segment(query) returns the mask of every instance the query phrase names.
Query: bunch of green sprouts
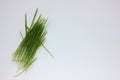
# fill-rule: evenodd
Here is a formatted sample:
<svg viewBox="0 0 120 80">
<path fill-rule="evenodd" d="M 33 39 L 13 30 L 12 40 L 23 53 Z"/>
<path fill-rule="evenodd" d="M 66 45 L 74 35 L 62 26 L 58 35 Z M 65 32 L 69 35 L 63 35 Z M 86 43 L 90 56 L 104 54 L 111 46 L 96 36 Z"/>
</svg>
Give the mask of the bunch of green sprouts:
<svg viewBox="0 0 120 80">
<path fill-rule="evenodd" d="M 37 16 L 38 9 L 36 9 L 36 11 L 34 15 L 33 19 L 31 23 L 31 25 L 32 26 L 28 27 L 27 22 L 27 16 L 25 13 L 25 36 L 24 38 L 21 32 L 20 33 L 23 39 L 22 41 L 16 50 L 13 54 L 13 61 L 15 61 L 18 65 L 18 73 L 20 69 L 21 70 L 22 70 L 20 74 L 25 71 L 27 71 L 27 70 L 30 66 L 36 59 L 35 57 L 36 51 L 37 51 L 39 47 L 43 47 L 50 55 L 52 58 L 53 56 L 49 51 L 44 45 L 45 40 L 45 36 L 47 32 L 45 28 L 45 23 L 46 25 L 47 20 L 46 18 L 42 18 L 41 14 L 38 18 L 37 20 L 36 18 L 36 14 Z"/>
</svg>

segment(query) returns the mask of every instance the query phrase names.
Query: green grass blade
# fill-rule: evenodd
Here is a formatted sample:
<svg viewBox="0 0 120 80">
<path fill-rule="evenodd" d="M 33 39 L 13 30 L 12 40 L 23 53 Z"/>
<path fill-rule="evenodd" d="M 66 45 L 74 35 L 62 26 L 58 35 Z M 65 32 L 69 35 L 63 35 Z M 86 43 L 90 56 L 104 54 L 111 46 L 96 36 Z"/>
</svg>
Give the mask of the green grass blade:
<svg viewBox="0 0 120 80">
<path fill-rule="evenodd" d="M 22 38 L 23 39 L 24 38 L 22 33 L 23 32 L 19 31 Z"/>
<path fill-rule="evenodd" d="M 25 32 L 27 35 L 27 14 L 25 14 Z"/>
<path fill-rule="evenodd" d="M 37 8 L 34 15 L 30 28 L 32 28 L 33 25 L 38 11 L 38 8 Z"/>
<path fill-rule="evenodd" d="M 44 49 L 48 52 L 50 56 L 54 59 L 54 57 L 50 51 L 43 45 L 42 45 Z"/>
</svg>

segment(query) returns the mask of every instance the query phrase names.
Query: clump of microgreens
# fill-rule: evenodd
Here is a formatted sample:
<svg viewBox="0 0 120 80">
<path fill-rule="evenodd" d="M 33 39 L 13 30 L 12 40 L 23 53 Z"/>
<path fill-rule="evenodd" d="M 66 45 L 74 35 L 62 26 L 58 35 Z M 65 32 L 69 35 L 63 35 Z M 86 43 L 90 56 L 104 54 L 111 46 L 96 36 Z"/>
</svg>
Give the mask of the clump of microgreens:
<svg viewBox="0 0 120 80">
<path fill-rule="evenodd" d="M 45 25 L 47 21 L 47 20 L 46 18 L 42 18 L 41 14 L 38 18 L 37 20 L 36 18 L 36 14 L 37 16 L 38 9 L 36 9 L 36 11 L 34 15 L 33 19 L 31 23 L 31 25 L 32 26 L 28 27 L 27 22 L 27 16 L 25 13 L 25 36 L 24 38 L 21 32 L 20 33 L 23 39 L 22 41 L 16 50 L 13 54 L 13 61 L 17 62 L 18 66 L 18 73 L 20 69 L 21 71 L 22 69 L 21 73 L 18 74 L 20 74 L 25 71 L 27 71 L 27 70 L 30 66 L 36 59 L 35 57 L 36 51 L 37 51 L 39 47 L 43 47 L 50 55 L 52 58 L 53 56 L 49 51 L 44 45 L 45 39 L 46 39 L 45 36 L 47 32 L 45 26 Z"/>
</svg>

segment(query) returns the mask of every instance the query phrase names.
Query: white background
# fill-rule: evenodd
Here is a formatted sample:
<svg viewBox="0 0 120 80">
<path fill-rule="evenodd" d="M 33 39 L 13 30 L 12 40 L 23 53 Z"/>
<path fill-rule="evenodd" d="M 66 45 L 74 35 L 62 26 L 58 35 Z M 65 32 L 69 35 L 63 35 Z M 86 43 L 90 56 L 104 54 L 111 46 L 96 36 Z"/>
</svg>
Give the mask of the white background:
<svg viewBox="0 0 120 80">
<path fill-rule="evenodd" d="M 118 0 L 0 0 L 0 80 L 120 80 L 120 1 Z M 47 37 L 46 35 L 47 40 L 45 44 L 53 54 L 55 56 L 55 60 L 53 60 L 43 48 L 39 49 L 37 53 L 37 59 L 33 65 L 31 66 L 27 72 L 15 78 L 14 75 L 16 74 L 17 68 L 17 64 L 15 64 L 12 60 L 12 53 L 15 51 L 22 39 L 19 33 L 19 29 L 20 30 L 24 33 L 24 14 L 27 13 L 29 21 L 28 22 L 29 24 L 37 7 L 38 9 L 39 7 L 39 13 L 42 13 L 43 16 L 48 18 L 47 28 L 48 32 Z"/>
</svg>

